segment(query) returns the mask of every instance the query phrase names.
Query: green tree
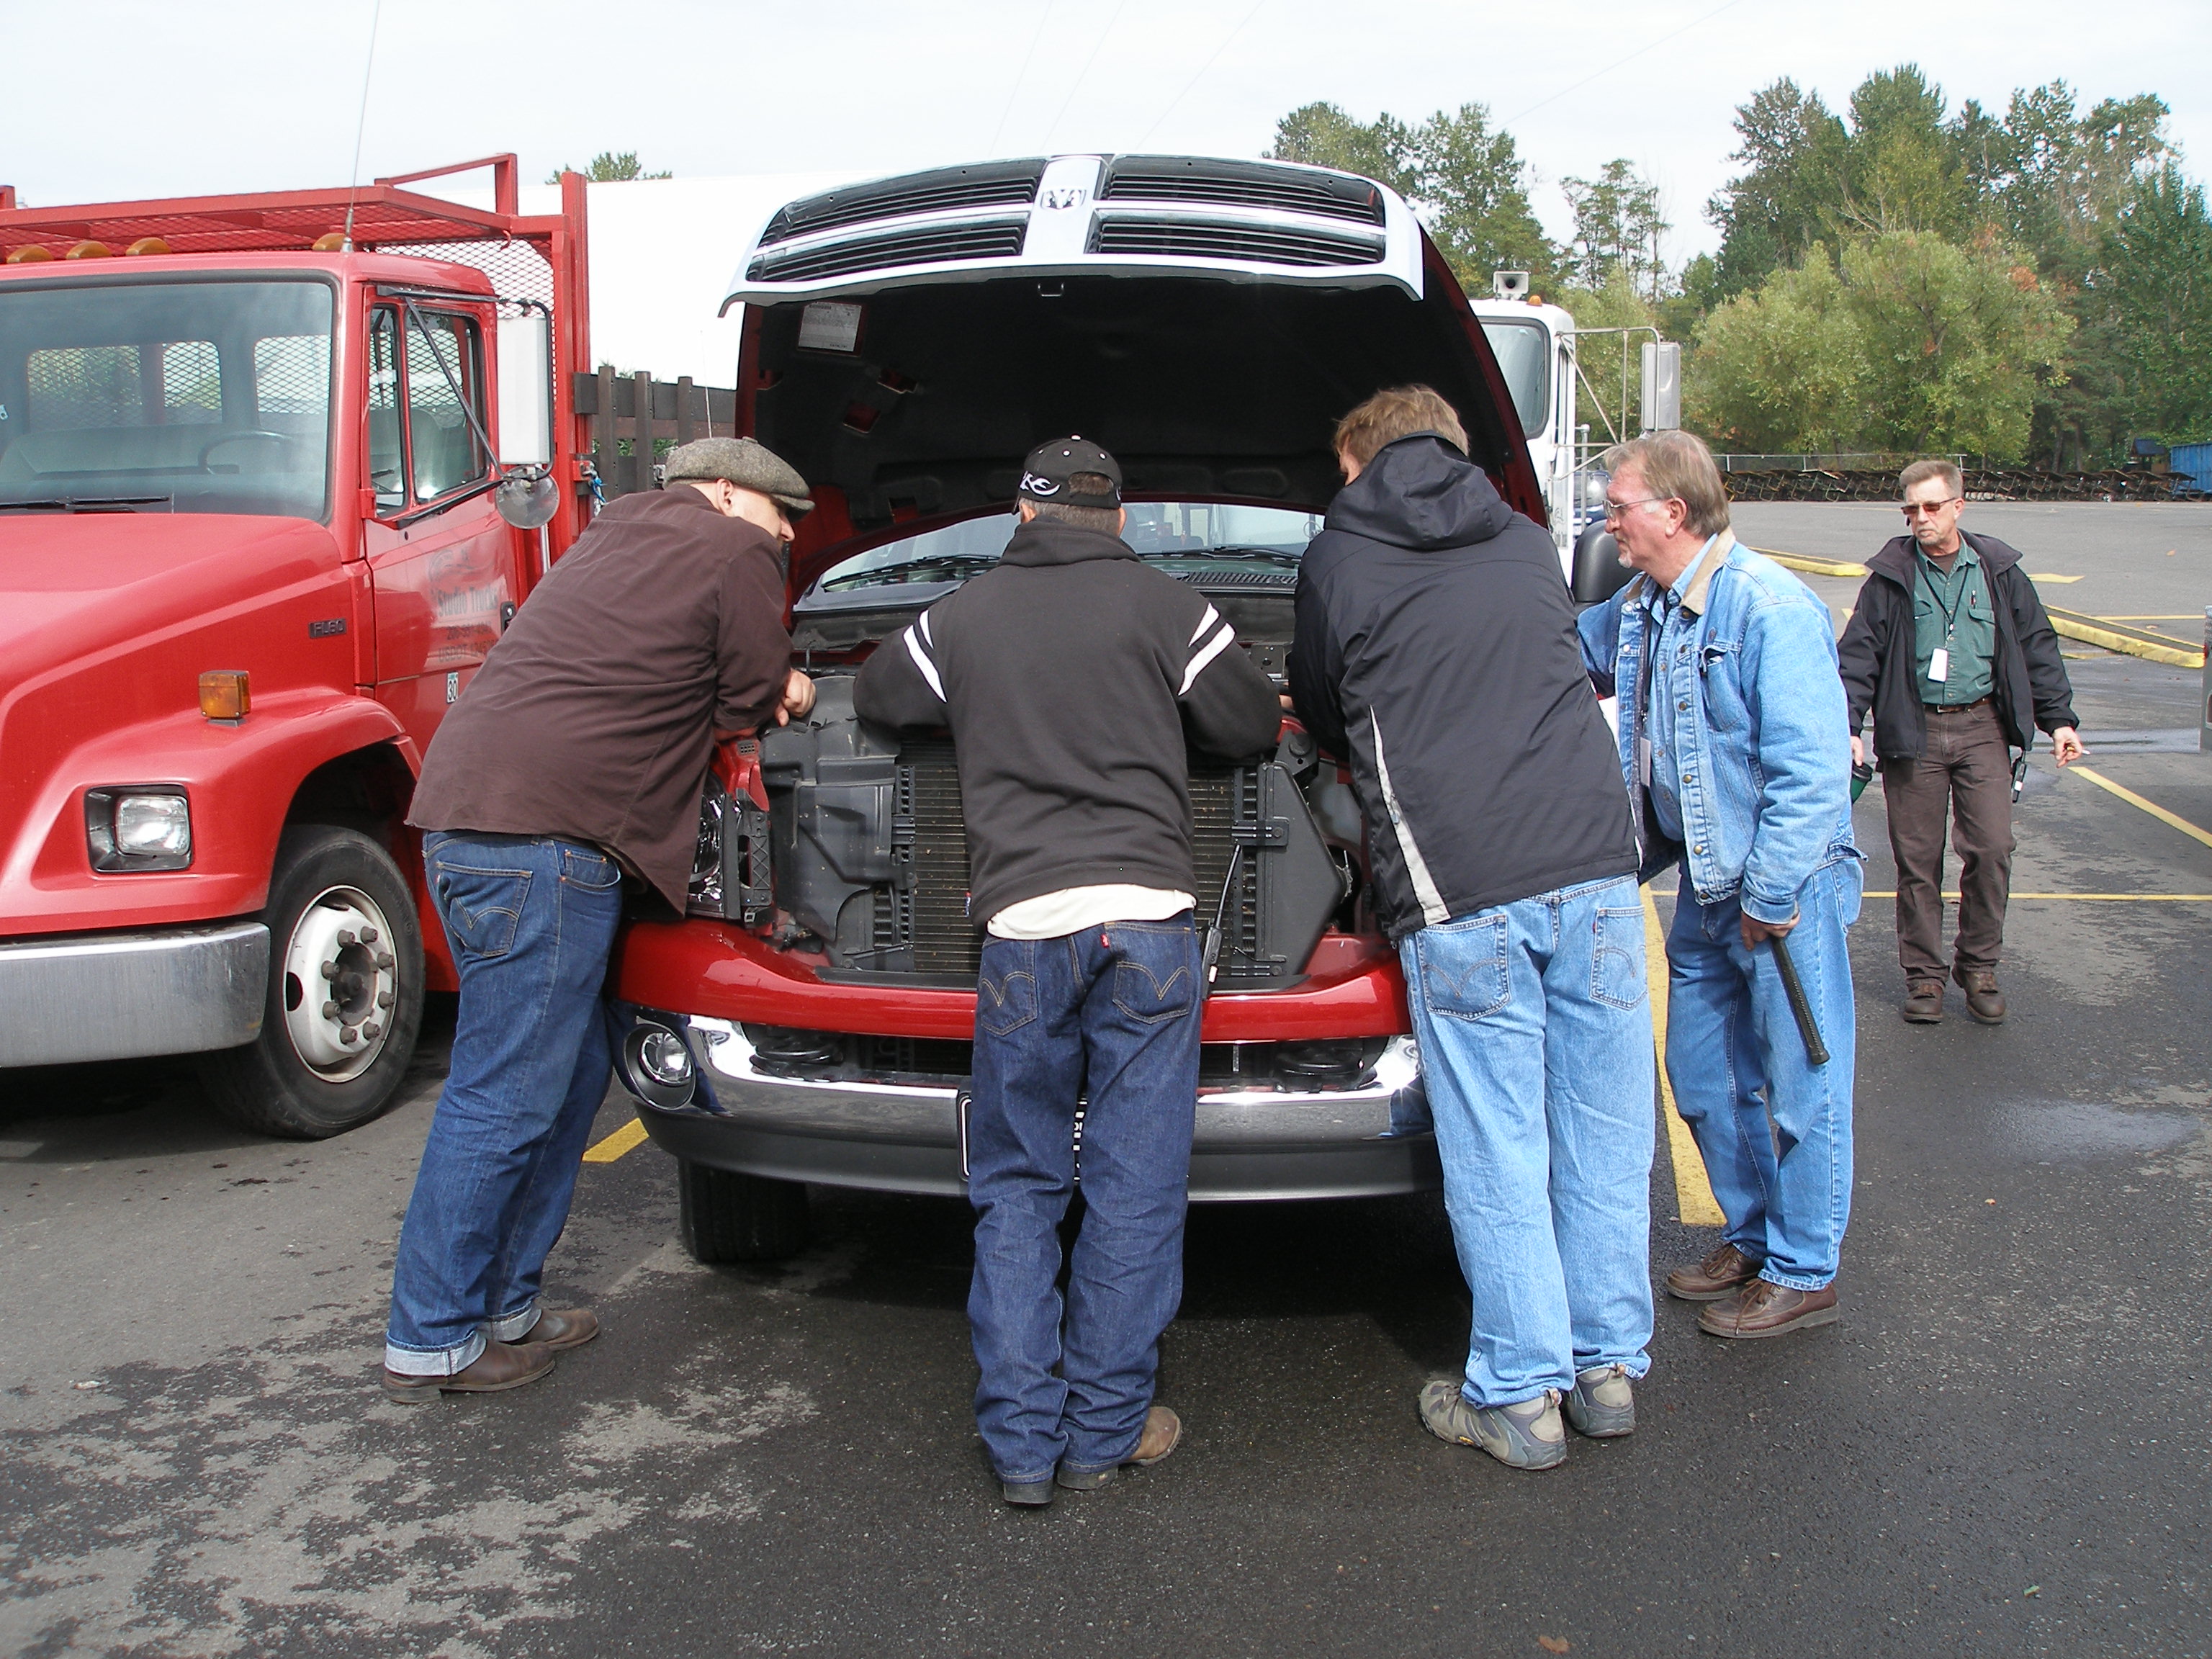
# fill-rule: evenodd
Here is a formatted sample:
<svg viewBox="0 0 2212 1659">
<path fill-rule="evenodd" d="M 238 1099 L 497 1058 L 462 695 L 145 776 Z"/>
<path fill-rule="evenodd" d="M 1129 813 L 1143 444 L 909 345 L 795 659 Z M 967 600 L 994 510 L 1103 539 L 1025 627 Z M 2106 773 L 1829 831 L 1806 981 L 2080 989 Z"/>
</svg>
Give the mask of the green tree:
<svg viewBox="0 0 2212 1659">
<path fill-rule="evenodd" d="M 1722 449 L 1759 453 L 1838 453 L 1860 441 L 1869 372 L 1864 338 L 1832 258 L 1825 245 L 1815 242 L 1800 264 L 1775 270 L 1758 289 L 1725 301 L 1706 318 L 1685 374 L 1686 418 Z"/>
<path fill-rule="evenodd" d="M 1905 64 L 1894 70 L 1872 74 L 1853 92 L 1850 106 L 1850 140 L 1844 150 L 1840 200 L 1825 210 L 1837 226 L 1875 234 L 1899 231 L 1934 231 L 1952 238 L 1966 234 L 1975 221 L 1975 204 L 1958 128 L 1948 120 L 1945 95 L 1914 64 Z"/>
<path fill-rule="evenodd" d="M 1708 201 L 1706 216 L 1723 234 L 1711 282 L 1716 301 L 1756 287 L 1776 268 L 1801 262 L 1814 242 L 1832 234 L 1829 216 L 1839 198 L 1850 134 L 1840 119 L 1829 112 L 1817 94 L 1807 94 L 1785 77 L 1762 89 L 1736 111 L 1735 124 L 1740 142 L 1731 158 L 1746 169 Z"/>
<path fill-rule="evenodd" d="M 2106 238 L 2101 270 L 2094 275 L 2092 294 L 2113 325 L 2119 386 L 2116 401 L 2128 427 L 2172 442 L 2212 440 L 2212 221 L 2203 186 L 2188 182 L 2172 163 L 2138 182 Z"/>
<path fill-rule="evenodd" d="M 1661 242 L 1669 226 L 1660 217 L 1659 191 L 1624 158 L 1607 162 L 1596 180 L 1569 177 L 1560 182 L 1574 212 L 1575 227 L 1571 253 L 1574 279 L 1586 289 L 1601 288 L 1609 272 L 1616 269 L 1626 272 L 1630 281 L 1656 301 L 1666 276 Z"/>
<path fill-rule="evenodd" d="M 1527 192 L 1527 168 L 1510 135 L 1491 127 L 1486 106 L 1470 102 L 1455 112 L 1439 111 L 1416 127 L 1385 112 L 1371 123 L 1360 122 L 1334 104 L 1315 102 L 1291 112 L 1279 119 L 1269 157 L 1355 173 L 1385 185 L 1409 200 L 1465 287 L 1486 292 L 1497 269 L 1528 270 L 1540 284 L 1551 285 L 1558 268 L 1557 251 L 1539 225 Z"/>
<path fill-rule="evenodd" d="M 672 178 L 672 172 L 644 172 L 636 153 L 603 151 L 594 156 L 587 167 L 580 170 L 589 182 L 617 182 Z M 575 170 L 564 164 L 548 176 L 546 184 L 557 184 L 562 173 Z"/>
</svg>

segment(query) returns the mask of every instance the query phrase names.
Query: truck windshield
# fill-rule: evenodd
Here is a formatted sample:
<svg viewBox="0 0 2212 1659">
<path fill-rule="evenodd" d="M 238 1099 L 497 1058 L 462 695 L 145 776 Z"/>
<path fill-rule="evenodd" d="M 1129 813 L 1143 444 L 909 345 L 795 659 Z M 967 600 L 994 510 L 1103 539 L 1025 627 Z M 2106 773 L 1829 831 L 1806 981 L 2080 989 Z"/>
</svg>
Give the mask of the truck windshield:
<svg viewBox="0 0 2212 1659">
<path fill-rule="evenodd" d="M 1194 574 L 1226 564 L 1259 562 L 1293 574 L 1307 544 L 1323 527 L 1321 513 L 1200 501 L 1131 502 L 1123 538 L 1139 556 L 1178 574 Z M 1012 514 L 977 519 L 880 545 L 834 566 L 816 585 L 815 592 L 828 594 L 896 584 L 957 582 L 998 561 L 1017 524 Z"/>
<path fill-rule="evenodd" d="M 0 284 L 0 507 L 146 506 L 179 512 L 328 518 L 333 290 L 319 280 L 95 282 Z"/>
<path fill-rule="evenodd" d="M 1549 386 L 1549 331 L 1540 323 L 1484 319 L 1482 326 L 1511 395 L 1525 436 L 1533 437 L 1542 434 L 1548 422 Z"/>
</svg>

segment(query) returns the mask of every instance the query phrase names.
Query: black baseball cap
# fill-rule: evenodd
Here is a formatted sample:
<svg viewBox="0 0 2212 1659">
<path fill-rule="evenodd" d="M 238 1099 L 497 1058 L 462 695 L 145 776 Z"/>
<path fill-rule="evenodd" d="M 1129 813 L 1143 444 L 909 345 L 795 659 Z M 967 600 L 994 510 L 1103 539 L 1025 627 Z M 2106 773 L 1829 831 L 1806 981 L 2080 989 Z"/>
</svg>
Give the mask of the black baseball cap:
<svg viewBox="0 0 2212 1659">
<path fill-rule="evenodd" d="M 1064 502 L 1070 505 L 1112 510 L 1121 507 L 1121 471 L 1113 456 L 1097 444 L 1073 434 L 1040 445 L 1027 456 L 1018 495 L 1034 502 Z M 1111 482 L 1105 493 L 1084 495 L 1073 492 L 1069 483 L 1075 475 L 1086 473 L 1102 475 Z"/>
</svg>

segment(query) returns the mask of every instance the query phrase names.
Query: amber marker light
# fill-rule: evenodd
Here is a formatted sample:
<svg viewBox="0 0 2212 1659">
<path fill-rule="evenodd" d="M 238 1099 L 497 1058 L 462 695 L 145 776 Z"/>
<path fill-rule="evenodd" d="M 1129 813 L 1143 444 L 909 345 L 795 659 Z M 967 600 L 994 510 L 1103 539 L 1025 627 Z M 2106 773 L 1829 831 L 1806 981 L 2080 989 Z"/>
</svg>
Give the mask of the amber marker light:
<svg viewBox="0 0 2212 1659">
<path fill-rule="evenodd" d="M 198 676 L 199 708 L 205 717 L 212 720 L 238 721 L 245 717 L 250 708 L 249 675 L 244 671 L 210 671 Z"/>
</svg>

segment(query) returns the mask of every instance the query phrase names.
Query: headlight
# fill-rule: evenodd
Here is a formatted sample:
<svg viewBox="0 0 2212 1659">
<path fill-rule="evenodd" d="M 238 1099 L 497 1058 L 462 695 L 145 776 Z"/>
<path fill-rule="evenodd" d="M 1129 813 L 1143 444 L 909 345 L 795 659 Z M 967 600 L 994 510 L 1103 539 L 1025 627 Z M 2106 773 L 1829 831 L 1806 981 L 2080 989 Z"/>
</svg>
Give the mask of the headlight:
<svg viewBox="0 0 2212 1659">
<path fill-rule="evenodd" d="M 637 1057 L 641 1067 L 656 1081 L 672 1087 L 681 1087 L 690 1081 L 694 1062 L 679 1036 L 663 1028 L 641 1027 L 641 1039 L 638 1044 Z"/>
<path fill-rule="evenodd" d="M 617 1073 L 623 1086 L 643 1103 L 666 1109 L 679 1109 L 691 1103 L 698 1085 L 693 1060 L 681 1033 L 655 1020 L 641 1018 L 625 1034 L 614 1055 Z"/>
<path fill-rule="evenodd" d="M 121 787 L 87 791 L 85 803 L 88 848 L 93 869 L 103 872 L 174 870 L 188 867 L 192 860 L 192 840 L 188 798 L 176 788 Z"/>
</svg>

